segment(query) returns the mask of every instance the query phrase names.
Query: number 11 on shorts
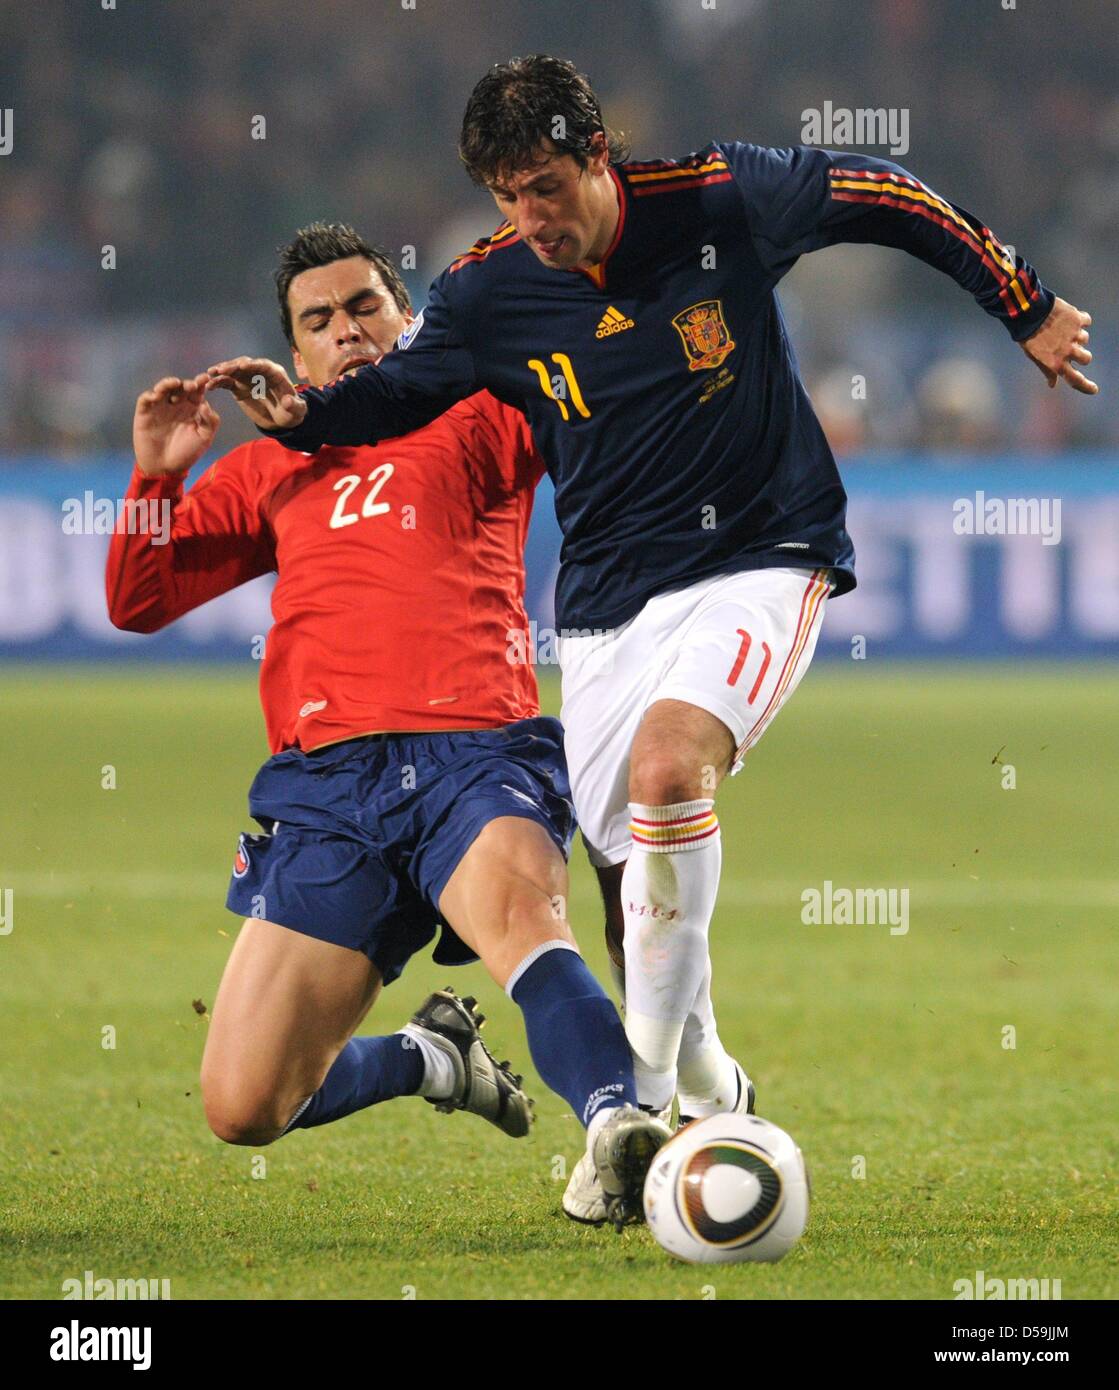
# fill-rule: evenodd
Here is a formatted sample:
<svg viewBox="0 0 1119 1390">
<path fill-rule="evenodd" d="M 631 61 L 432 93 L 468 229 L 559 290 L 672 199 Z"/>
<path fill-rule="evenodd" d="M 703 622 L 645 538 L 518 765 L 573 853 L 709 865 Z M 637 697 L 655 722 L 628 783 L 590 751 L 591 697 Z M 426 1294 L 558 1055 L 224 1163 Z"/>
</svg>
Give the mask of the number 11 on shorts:
<svg viewBox="0 0 1119 1390">
<path fill-rule="evenodd" d="M 736 659 L 727 678 L 727 683 L 730 687 L 735 685 L 742 673 L 752 644 L 751 635 L 746 630 L 736 629 L 737 634 L 742 639 Z M 768 643 L 762 642 L 763 658 L 760 669 L 748 696 L 747 703 L 752 705 L 758 693 L 771 661 L 771 650 Z"/>
</svg>

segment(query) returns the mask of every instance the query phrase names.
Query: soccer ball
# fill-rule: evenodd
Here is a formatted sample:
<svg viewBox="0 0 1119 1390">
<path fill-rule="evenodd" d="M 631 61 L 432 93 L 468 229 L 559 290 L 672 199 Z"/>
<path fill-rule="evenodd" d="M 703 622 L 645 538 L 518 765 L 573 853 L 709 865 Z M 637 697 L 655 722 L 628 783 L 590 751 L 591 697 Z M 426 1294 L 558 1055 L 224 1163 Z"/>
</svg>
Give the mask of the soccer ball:
<svg viewBox="0 0 1119 1390">
<path fill-rule="evenodd" d="M 799 1238 L 807 1225 L 810 1187 L 803 1156 L 792 1138 L 777 1126 L 754 1115 L 725 1114 L 708 1117 L 689 1124 L 661 1148 L 648 1172 L 644 1188 L 644 1207 L 648 1226 L 661 1247 L 679 1259 L 693 1263 L 772 1262 L 781 1259 Z"/>
</svg>

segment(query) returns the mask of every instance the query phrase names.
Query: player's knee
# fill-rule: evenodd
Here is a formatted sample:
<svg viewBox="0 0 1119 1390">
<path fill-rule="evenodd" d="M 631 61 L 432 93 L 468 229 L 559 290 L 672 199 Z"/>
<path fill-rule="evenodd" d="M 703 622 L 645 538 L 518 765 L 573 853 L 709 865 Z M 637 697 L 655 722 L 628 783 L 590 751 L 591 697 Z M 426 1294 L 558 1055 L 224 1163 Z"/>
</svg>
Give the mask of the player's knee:
<svg viewBox="0 0 1119 1390">
<path fill-rule="evenodd" d="M 507 906 L 502 933 L 508 946 L 529 952 L 545 942 L 570 936 L 567 903 L 560 894 L 548 897 L 533 891 L 514 898 Z"/>
<path fill-rule="evenodd" d="M 207 1087 L 203 1084 L 203 1100 L 207 1122 L 213 1134 L 224 1142 L 233 1145 L 261 1147 L 271 1143 L 280 1136 L 286 1123 L 270 1100 L 257 1098 L 228 1086 Z"/>
<path fill-rule="evenodd" d="M 567 918 L 567 904 L 561 896 L 549 898 L 539 892 L 512 895 L 505 903 L 501 911 L 496 913 L 477 931 L 476 948 L 484 963 L 499 984 L 504 985 L 511 971 L 540 946 L 558 940 L 574 942 Z"/>
<path fill-rule="evenodd" d="M 657 806 L 670 805 L 711 794 L 702 790 L 703 769 L 674 749 L 661 749 L 638 758 L 631 767 L 629 786 L 629 801 L 642 805 Z"/>
<path fill-rule="evenodd" d="M 234 1109 L 207 1112 L 207 1118 L 211 1131 L 224 1142 L 232 1145 L 262 1147 L 270 1144 L 280 1137 L 283 1127 L 266 1118 L 250 1112 L 240 1112 Z"/>
</svg>

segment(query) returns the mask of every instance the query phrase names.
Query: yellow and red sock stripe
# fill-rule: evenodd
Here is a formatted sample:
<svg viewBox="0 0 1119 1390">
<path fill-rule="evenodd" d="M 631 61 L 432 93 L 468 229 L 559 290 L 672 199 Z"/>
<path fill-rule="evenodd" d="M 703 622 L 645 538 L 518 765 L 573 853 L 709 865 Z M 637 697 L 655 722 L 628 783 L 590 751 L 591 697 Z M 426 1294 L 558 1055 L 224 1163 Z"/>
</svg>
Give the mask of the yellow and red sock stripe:
<svg viewBox="0 0 1119 1390">
<path fill-rule="evenodd" d="M 760 716 L 735 754 L 735 762 L 758 740 L 766 725 L 773 717 L 798 665 L 823 602 L 831 587 L 829 571 L 822 569 L 814 572 L 803 594 L 797 624 L 791 645 L 771 696 Z"/>
<path fill-rule="evenodd" d="M 689 848 L 716 835 L 719 829 L 717 815 L 713 809 L 661 821 L 654 821 L 634 816 L 631 820 L 629 828 L 635 847 L 665 852 L 682 848 Z"/>
</svg>

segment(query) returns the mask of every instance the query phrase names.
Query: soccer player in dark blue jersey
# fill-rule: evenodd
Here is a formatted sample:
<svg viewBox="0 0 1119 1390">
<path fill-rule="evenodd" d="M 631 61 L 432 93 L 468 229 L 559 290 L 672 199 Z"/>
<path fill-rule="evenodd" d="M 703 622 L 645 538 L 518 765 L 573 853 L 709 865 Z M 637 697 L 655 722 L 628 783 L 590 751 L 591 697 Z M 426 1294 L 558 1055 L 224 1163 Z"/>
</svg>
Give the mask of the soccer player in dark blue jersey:
<svg viewBox="0 0 1119 1390">
<path fill-rule="evenodd" d="M 774 291 L 801 254 L 842 242 L 869 242 L 901 248 L 954 278 L 1056 384 L 1093 395 L 1098 388 L 1084 376 L 1090 317 L 1059 298 L 979 220 L 888 160 L 812 148 L 775 149 L 717 141 L 680 161 L 628 162 L 586 79 L 561 60 L 539 55 L 494 67 L 475 87 L 465 112 L 459 152 L 473 180 L 491 192 L 505 220 L 434 281 L 426 308 L 389 357 L 323 389 L 297 389 L 275 363 L 243 357 L 211 367 L 211 384 L 231 389 L 256 425 L 294 450 L 370 443 L 417 428 L 482 386 L 525 413 L 552 479 L 563 540 L 557 598 L 566 746 L 576 812 L 607 903 L 607 933 L 636 1063 L 639 1100 L 657 1110 L 679 1095 L 682 1118 L 752 1107 L 753 1087 L 719 1042 L 711 1006 L 708 937 L 722 854 L 713 796 L 795 689 L 813 653 L 828 596 L 854 587 L 854 552 L 845 528 L 845 495 L 835 461 L 805 392 Z M 572 1216 L 597 1211 L 592 1173 L 576 1173 L 564 1205 Z"/>
</svg>

